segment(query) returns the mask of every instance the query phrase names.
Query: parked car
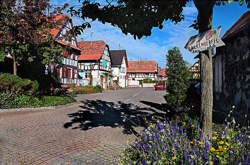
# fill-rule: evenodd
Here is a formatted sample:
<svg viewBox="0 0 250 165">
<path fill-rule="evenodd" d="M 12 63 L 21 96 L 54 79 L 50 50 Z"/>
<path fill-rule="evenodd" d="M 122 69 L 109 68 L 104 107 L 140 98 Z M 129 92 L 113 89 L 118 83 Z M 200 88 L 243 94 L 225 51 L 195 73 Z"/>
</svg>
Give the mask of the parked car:
<svg viewBox="0 0 250 165">
<path fill-rule="evenodd" d="M 166 88 L 166 83 L 164 82 L 159 82 L 155 84 L 154 87 L 155 90 L 165 90 Z"/>
</svg>

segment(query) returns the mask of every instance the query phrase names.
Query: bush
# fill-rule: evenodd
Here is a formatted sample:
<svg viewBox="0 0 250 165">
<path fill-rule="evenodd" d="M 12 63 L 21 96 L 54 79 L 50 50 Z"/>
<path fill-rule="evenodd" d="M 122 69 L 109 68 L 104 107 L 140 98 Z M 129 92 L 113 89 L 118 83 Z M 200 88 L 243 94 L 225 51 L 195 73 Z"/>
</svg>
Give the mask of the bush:
<svg viewBox="0 0 250 165">
<path fill-rule="evenodd" d="M 71 87 L 69 90 L 70 93 L 73 94 L 86 94 L 101 93 L 102 91 L 102 90 L 101 86 L 98 86 L 94 87 L 90 85 L 86 85 L 88 86 L 83 86 Z"/>
<path fill-rule="evenodd" d="M 149 126 L 136 138 L 134 143 L 123 152 L 120 164 L 194 164 L 247 164 L 248 158 L 249 145 L 248 132 L 247 128 L 239 128 L 232 124 L 214 126 L 213 136 L 211 140 L 206 139 L 201 137 L 200 122 L 195 120 L 195 123 L 178 122 L 177 120 L 174 122 L 163 122 L 149 123 Z M 190 131 L 193 135 L 189 137 Z"/>
<path fill-rule="evenodd" d="M 149 78 L 145 78 L 147 79 L 143 79 L 143 83 L 155 83 L 156 81 Z"/>
<path fill-rule="evenodd" d="M 7 73 L 2 73 L 4 74 L 0 74 L 0 92 L 15 94 L 24 94 L 32 96 L 33 95 L 37 94 L 39 86 L 38 82 L 36 81 L 32 81 L 28 79 L 23 79 L 15 75 Z"/>
</svg>

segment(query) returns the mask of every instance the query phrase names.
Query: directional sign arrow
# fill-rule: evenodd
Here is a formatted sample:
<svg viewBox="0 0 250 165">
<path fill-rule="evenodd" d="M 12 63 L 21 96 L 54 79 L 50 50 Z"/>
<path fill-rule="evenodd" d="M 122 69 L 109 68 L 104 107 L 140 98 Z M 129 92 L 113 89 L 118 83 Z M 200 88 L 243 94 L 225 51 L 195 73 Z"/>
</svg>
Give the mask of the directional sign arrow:
<svg viewBox="0 0 250 165">
<path fill-rule="evenodd" d="M 190 37 L 190 38 L 185 46 L 186 49 L 193 53 L 204 51 L 210 49 L 212 49 L 218 47 L 224 46 L 226 44 L 219 38 L 220 30 L 221 32 L 221 27 L 219 27 L 217 28 L 212 30 L 212 29 L 194 36 Z"/>
</svg>

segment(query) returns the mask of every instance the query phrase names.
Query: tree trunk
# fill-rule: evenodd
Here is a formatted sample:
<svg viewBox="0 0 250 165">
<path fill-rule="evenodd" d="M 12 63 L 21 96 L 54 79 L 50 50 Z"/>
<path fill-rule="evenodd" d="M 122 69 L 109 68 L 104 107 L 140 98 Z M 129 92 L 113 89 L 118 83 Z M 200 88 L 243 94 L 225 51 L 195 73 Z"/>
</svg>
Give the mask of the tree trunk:
<svg viewBox="0 0 250 165">
<path fill-rule="evenodd" d="M 16 75 L 17 75 L 17 64 L 15 55 L 12 55 L 13 59 L 13 74 Z"/>
<path fill-rule="evenodd" d="M 212 59 L 211 50 L 209 50 L 200 53 L 200 57 L 201 83 L 201 115 L 202 137 L 205 138 L 211 138 L 212 134 L 212 119 L 213 97 L 213 76 L 212 63 Z M 198 10 L 198 23 L 199 33 L 201 33 L 211 29 L 212 25 L 213 7 L 216 1 L 212 0 L 194 0 L 195 5 Z"/>
</svg>

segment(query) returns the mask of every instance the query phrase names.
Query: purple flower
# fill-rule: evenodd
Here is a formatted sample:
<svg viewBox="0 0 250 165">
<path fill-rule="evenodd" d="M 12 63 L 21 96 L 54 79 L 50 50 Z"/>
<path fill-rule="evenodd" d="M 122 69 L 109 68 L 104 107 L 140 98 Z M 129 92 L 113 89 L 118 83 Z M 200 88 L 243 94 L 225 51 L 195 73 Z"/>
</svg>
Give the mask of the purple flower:
<svg viewBox="0 0 250 165">
<path fill-rule="evenodd" d="M 159 134 L 158 133 L 154 134 L 156 135 L 157 140 L 160 140 Z"/>
<path fill-rule="evenodd" d="M 183 134 L 183 126 L 180 126 L 180 130 L 182 136 Z"/>
<path fill-rule="evenodd" d="M 146 165 L 146 160 L 144 158 L 142 161 L 143 165 Z"/>
<path fill-rule="evenodd" d="M 197 119 L 196 124 L 196 126 L 199 128 L 200 127 L 200 123 Z"/>
</svg>

